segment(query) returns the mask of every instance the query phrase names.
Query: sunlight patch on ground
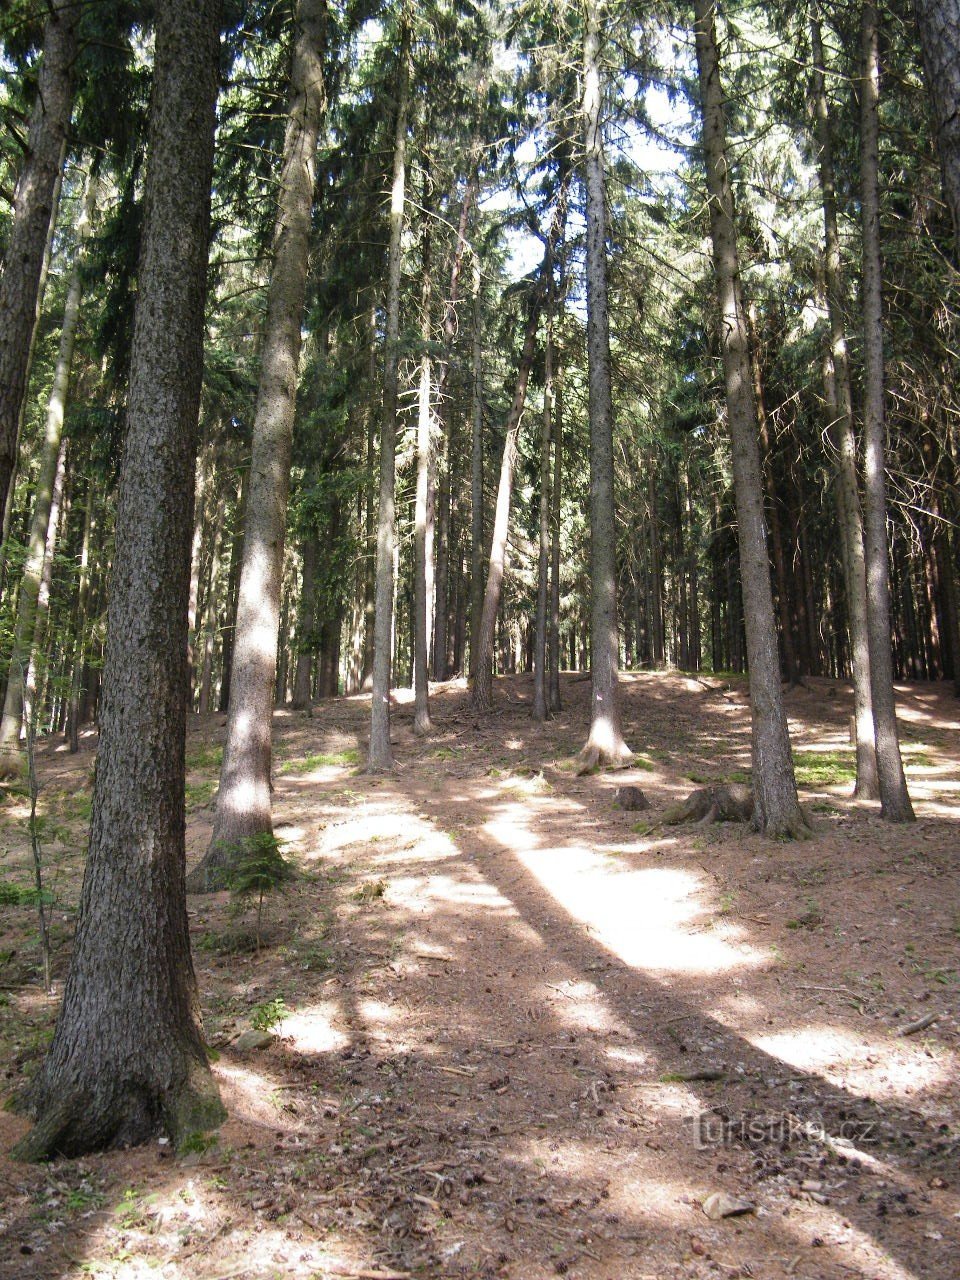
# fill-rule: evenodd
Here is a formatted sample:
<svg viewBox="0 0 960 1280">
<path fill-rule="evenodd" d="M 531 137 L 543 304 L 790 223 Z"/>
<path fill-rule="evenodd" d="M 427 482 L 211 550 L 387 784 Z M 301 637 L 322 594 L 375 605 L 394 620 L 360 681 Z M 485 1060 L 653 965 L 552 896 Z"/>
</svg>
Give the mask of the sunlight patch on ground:
<svg viewBox="0 0 960 1280">
<path fill-rule="evenodd" d="M 561 985 L 543 987 L 541 998 L 551 1009 L 557 1020 L 574 1030 L 611 1034 L 617 1032 L 625 1033 L 628 1029 L 614 1017 L 608 1009 L 598 988 L 590 981 L 568 982 Z"/>
<path fill-rule="evenodd" d="M 877 1098 L 897 1099 L 947 1083 L 956 1076 L 957 1064 L 953 1055 L 944 1052 L 940 1060 L 927 1057 L 921 1046 L 894 1044 L 858 1035 L 845 1028 L 827 1023 L 808 1023 L 769 1035 L 746 1035 L 761 1051 L 803 1070 L 816 1072 L 832 1083 Z"/>
<path fill-rule="evenodd" d="M 283 1021 L 281 1031 L 283 1041 L 302 1052 L 317 1053 L 329 1053 L 348 1047 L 351 1039 L 336 1027 L 340 1009 L 332 1002 L 319 1003 L 286 1016 Z"/>
<path fill-rule="evenodd" d="M 390 894 L 391 902 L 398 904 L 417 914 L 433 909 L 434 904 L 443 903 L 485 912 L 495 910 L 512 916 L 516 914 L 513 904 L 491 885 L 484 881 L 468 882 L 451 876 L 435 875 L 398 877 L 391 881 Z"/>
<path fill-rule="evenodd" d="M 581 847 L 536 848 L 536 839 L 525 825 L 523 806 L 506 806 L 499 817 L 486 823 L 484 830 L 512 852 L 542 886 L 572 917 L 588 927 L 593 937 L 632 967 L 651 972 L 687 972 L 714 973 L 767 963 L 769 957 L 742 942 L 735 945 L 713 933 L 690 933 L 691 925 L 704 923 L 705 908 L 700 899 L 702 881 L 688 871 L 669 868 L 645 868 L 629 870 L 613 879 L 604 874 L 608 866 L 601 854 Z"/>
<path fill-rule="evenodd" d="M 278 1106 L 275 1093 L 277 1082 L 260 1072 L 234 1061 L 222 1058 L 212 1065 L 212 1069 L 221 1091 L 221 1095 L 231 1118 L 269 1128 L 289 1128 L 288 1118 L 283 1117 Z"/>
<path fill-rule="evenodd" d="M 651 1064 L 651 1057 L 646 1051 L 612 1046 L 608 1046 L 605 1051 L 608 1058 L 613 1062 L 621 1066 L 634 1068 L 647 1067 Z"/>
</svg>

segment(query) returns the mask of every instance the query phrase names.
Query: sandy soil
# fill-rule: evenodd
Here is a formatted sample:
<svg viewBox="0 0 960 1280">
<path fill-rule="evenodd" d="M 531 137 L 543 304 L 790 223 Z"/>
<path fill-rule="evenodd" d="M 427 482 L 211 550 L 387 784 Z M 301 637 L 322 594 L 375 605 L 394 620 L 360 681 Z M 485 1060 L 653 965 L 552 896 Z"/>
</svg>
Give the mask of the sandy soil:
<svg viewBox="0 0 960 1280">
<path fill-rule="evenodd" d="M 849 800 L 848 688 L 823 680 L 787 695 L 791 729 L 816 838 L 800 845 L 768 842 L 736 825 L 656 827 L 657 813 L 703 782 L 743 777 L 749 766 L 749 721 L 743 682 L 643 673 L 624 678 L 625 721 L 637 767 L 578 779 L 570 764 L 585 735 L 589 683 L 565 678 L 565 714 L 541 729 L 529 719 L 530 680 L 499 681 L 495 713 L 479 721 L 460 683 L 433 691 L 434 735 L 413 738 L 411 704 L 401 693 L 394 722 L 398 772 L 383 780 L 360 773 L 370 704 L 361 698 L 318 704 L 313 716 L 277 713 L 276 822 L 300 876 L 264 908 L 265 946 L 252 951 L 253 911 L 237 917 L 226 894 L 190 899 L 192 928 L 208 1036 L 230 1118 L 216 1142 L 178 1158 L 165 1144 L 31 1169 L 0 1158 L 0 1277 L 228 1280 L 319 1277 L 716 1277 L 954 1280 L 960 1272 L 958 1016 L 960 705 L 943 686 L 903 686 L 899 705 L 916 825 L 890 829 L 871 806 Z M 0 904 L 0 1081 L 12 1091 L 34 1067 L 51 1033 L 55 1004 L 38 986 L 35 908 Z M 93 743 L 72 759 L 51 742 L 40 751 L 50 884 L 55 895 L 55 976 L 62 985 L 79 885 Z M 222 718 L 190 728 L 187 835 L 192 860 L 209 839 Z M 0 811 L 0 885 L 30 885 L 23 796 L 9 792 Z M 279 1007 L 286 1011 L 269 1046 L 241 1052 L 238 1036 Z M 612 799 L 625 782 L 643 787 L 653 810 L 624 813 Z M 719 1191 L 751 1211 L 714 1221 L 703 1210 Z M 0 1148 L 7 1151 L 24 1122 L 1 1115 Z"/>
</svg>

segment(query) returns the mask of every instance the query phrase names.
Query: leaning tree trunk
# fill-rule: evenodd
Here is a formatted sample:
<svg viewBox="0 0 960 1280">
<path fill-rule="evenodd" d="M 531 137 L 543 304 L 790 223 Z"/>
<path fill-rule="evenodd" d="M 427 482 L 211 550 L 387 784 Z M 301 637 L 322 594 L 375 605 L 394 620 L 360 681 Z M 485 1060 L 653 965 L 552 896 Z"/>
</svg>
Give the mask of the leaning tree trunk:
<svg viewBox="0 0 960 1280">
<path fill-rule="evenodd" d="M 210 891 L 226 884 L 247 839 L 272 833 L 271 791 L 272 731 L 283 560 L 293 432 L 314 191 L 317 141 L 324 108 L 323 49 L 327 11 L 326 0 L 300 0 L 291 71 L 291 100 L 285 140 L 257 406 L 254 420 L 245 529 L 225 746 L 210 849 L 188 880 L 192 891 Z"/>
<path fill-rule="evenodd" d="M 28 551 L 18 596 L 14 639 L 0 729 L 0 776 L 17 776 L 22 767 L 19 744 L 23 715 L 24 678 L 33 657 L 34 626 L 45 561 L 55 479 L 57 472 L 73 355 L 80 310 L 82 283 L 81 273 L 82 255 L 78 252 L 71 274 L 61 329 L 59 350 L 47 409 L 44 440 L 31 520 Z M 78 223 L 80 245 L 86 238 L 92 213 L 96 182 L 91 178 Z"/>
<path fill-rule="evenodd" d="M 960 257 L 960 0 L 914 0 L 928 89 L 933 106 L 937 132 L 937 142 L 943 174 L 945 192 L 951 213 Z"/>
<path fill-rule="evenodd" d="M 52 0 L 48 7 L 36 102 L 30 124 L 25 161 L 14 196 L 13 221 L 0 275 L 0 502 L 8 501 L 11 477 L 15 467 L 20 413 L 26 390 L 48 230 L 55 215 L 56 194 L 73 102 L 73 72 L 80 7 L 74 0 Z"/>
<path fill-rule="evenodd" d="M 601 127 L 600 40 L 600 4 L 591 0 L 586 5 L 587 25 L 584 39 L 582 108 L 585 150 L 587 338 L 589 385 L 590 453 L 591 599 L 591 722 L 589 734 L 579 758 L 581 770 L 628 760 L 632 755 L 622 736 L 618 704 L 618 654 L 616 542 L 614 495 L 613 427 L 607 287 L 605 175 Z"/>
<path fill-rule="evenodd" d="M 495 634 L 505 567 L 514 474 L 517 454 L 517 437 L 535 352 L 543 285 L 543 271 L 530 304 L 530 309 L 512 404 L 507 418 L 487 575 L 479 626 L 475 644 L 473 704 L 477 710 L 489 710 L 492 702 L 492 687 Z"/>
<path fill-rule="evenodd" d="M 390 702 L 393 631 L 393 604 L 395 569 L 395 507 L 400 295 L 406 174 L 407 124 L 409 106 L 410 46 L 409 24 L 404 20 L 400 52 L 400 74 L 395 132 L 389 242 L 380 457 L 380 480 L 375 579 L 374 642 L 372 674 L 371 729 L 367 767 L 370 772 L 390 771 L 394 767 L 390 738 Z"/>
<path fill-rule="evenodd" d="M 799 837 L 809 830 L 798 800 L 782 692 L 763 508 L 756 405 L 753 398 L 747 319 L 741 294 L 734 205 L 726 151 L 726 126 L 712 0 L 695 0 L 696 44 L 703 117 L 703 146 L 710 206 L 710 218 L 729 429 L 731 441 L 750 684 L 755 827 L 769 835 Z"/>
<path fill-rule="evenodd" d="M 187 677 L 187 617 L 198 413 L 203 363 L 203 327 L 219 42 L 219 0 L 165 0 L 157 5 L 156 45 L 139 279 L 109 612 L 100 738 L 89 847 L 73 955 L 53 1042 L 28 1095 L 37 1123 L 14 1150 L 19 1157 L 77 1156 L 94 1150 L 138 1144 L 163 1129 L 177 1142 L 220 1123 L 224 1115 L 203 1044 L 185 901 L 184 757 Z"/>
<path fill-rule="evenodd" d="M 864 509 L 868 643 L 878 775 L 882 817 L 892 822 L 908 822 L 914 818 L 901 760 L 893 685 L 890 597 L 886 510 L 883 320 L 878 181 L 879 21 L 877 6 L 868 2 L 863 5 L 861 31 L 861 207 L 863 279 L 862 294 L 864 333 L 864 437 L 865 471 Z"/>
<path fill-rule="evenodd" d="M 876 799 L 879 794 L 869 656 L 864 538 L 858 478 L 857 446 L 854 426 L 849 355 L 843 323 L 843 291 L 832 140 L 821 33 L 817 0 L 813 0 L 811 15 L 811 49 L 813 57 L 813 90 L 825 235 L 824 269 L 830 334 L 828 365 L 825 378 L 826 399 L 837 447 L 837 501 L 851 648 L 854 697 L 857 773 L 854 794 L 863 799 Z"/>
</svg>

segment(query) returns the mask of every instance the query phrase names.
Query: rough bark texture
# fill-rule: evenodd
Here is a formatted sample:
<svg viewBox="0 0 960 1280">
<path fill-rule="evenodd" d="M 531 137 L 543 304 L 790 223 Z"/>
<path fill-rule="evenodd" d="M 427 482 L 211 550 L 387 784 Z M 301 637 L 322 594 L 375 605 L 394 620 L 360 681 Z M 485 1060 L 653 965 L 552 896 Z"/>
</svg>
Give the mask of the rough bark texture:
<svg viewBox="0 0 960 1280">
<path fill-rule="evenodd" d="M 144 222 L 127 416 L 128 426 L 119 490 L 116 547 L 111 584 L 100 737 L 89 848 L 73 956 L 53 1043 L 31 1090 L 28 1103 L 38 1123 L 17 1147 L 19 1157 L 74 1156 L 97 1149 L 139 1143 L 164 1128 L 176 1141 L 220 1123 L 224 1113 L 207 1062 L 201 1032 L 185 901 L 184 755 L 187 677 L 187 616 L 214 122 L 218 59 L 219 0 L 166 0 L 158 6 Z"/>
<path fill-rule="evenodd" d="M 475 642 L 473 705 L 477 710 L 489 710 L 491 706 L 495 633 L 505 568 L 514 475 L 517 451 L 517 436 L 524 406 L 528 381 L 533 362 L 542 296 L 542 277 L 531 302 L 513 400 L 507 418 L 487 575 L 479 627 Z"/>
<path fill-rule="evenodd" d="M 799 837 L 809 830 L 798 800 L 780 680 L 780 672 L 763 507 L 756 406 L 753 397 L 747 320 L 741 295 L 733 197 L 728 174 L 725 119 L 712 0 L 695 0 L 696 44 L 703 118 L 703 146 L 710 205 L 710 217 L 728 421 L 731 442 L 751 697 L 753 777 L 755 797 L 754 820 L 757 829 L 771 835 Z"/>
<path fill-rule="evenodd" d="M 560 656 L 561 652 L 559 619 L 560 611 L 560 577 L 561 555 L 560 541 L 562 478 L 562 440 L 563 404 L 561 380 L 557 372 L 555 376 L 555 399 L 553 417 L 553 439 L 554 456 L 553 460 L 551 554 L 548 703 L 550 712 L 555 715 L 562 711 L 560 685 Z M 562 278 L 562 262 L 561 258 L 561 282 Z"/>
<path fill-rule="evenodd" d="M 33 334 L 36 321 L 45 248 L 56 205 L 56 193 L 70 120 L 73 95 L 73 71 L 80 6 L 72 0 L 51 0 L 46 22 L 36 104 L 31 117 L 26 160 L 16 188 L 13 209 L 13 223 L 0 275 L 0 499 L 6 502 L 15 465 L 20 414 L 26 388 Z"/>
<path fill-rule="evenodd" d="M 225 884 L 246 839 L 272 832 L 271 792 L 272 724 L 289 478 L 314 190 L 317 141 L 324 109 L 323 54 L 327 8 L 325 0 L 299 0 L 291 70 L 291 98 L 286 132 L 257 405 L 253 427 L 246 521 L 225 746 L 211 844 L 202 862 L 189 877 L 192 891 L 209 891 Z"/>
<path fill-rule="evenodd" d="M 390 222 L 380 459 L 380 482 L 377 533 L 371 715 L 371 732 L 367 767 L 372 773 L 393 770 L 393 758 L 390 736 L 390 707 L 395 544 L 395 484 L 398 386 L 398 349 L 400 293 L 406 173 L 407 124 L 409 102 L 409 29 L 405 22 L 401 39 L 397 112 L 395 134 Z"/>
<path fill-rule="evenodd" d="M 826 89 L 819 11 L 814 2 L 811 19 L 811 46 L 813 58 L 813 90 L 825 235 L 824 271 L 830 334 L 829 358 L 825 381 L 827 405 L 837 450 L 836 482 L 851 649 L 854 694 L 857 773 L 854 795 L 873 800 L 879 795 L 870 673 L 864 544 L 852 402 L 850 364 L 843 322 L 843 293 L 831 127 Z"/>
<path fill-rule="evenodd" d="M 23 766 L 19 745 L 23 716 L 24 677 L 32 659 L 32 649 L 38 601 L 45 562 L 55 480 L 57 472 L 82 290 L 81 257 L 78 253 L 72 270 L 63 317 L 58 355 L 47 409 L 44 440 L 31 517 L 28 551 L 18 597 L 14 639 L 0 729 L 0 776 L 16 776 Z M 90 222 L 94 186 L 92 182 L 77 226 L 81 242 L 85 239 Z"/>
<path fill-rule="evenodd" d="M 587 24 L 584 43 L 582 107 L 585 155 L 586 223 L 587 348 L 589 372 L 591 581 L 591 724 L 588 738 L 580 754 L 581 769 L 622 762 L 632 755 L 622 736 L 618 706 L 618 652 L 616 544 L 614 497 L 613 429 L 607 289 L 605 176 L 601 128 L 600 43 L 600 4 L 591 1 L 586 7 Z"/>
<path fill-rule="evenodd" d="M 864 438 L 865 470 L 864 511 L 868 641 L 878 775 L 882 817 L 895 822 L 912 821 L 914 816 L 901 761 L 893 685 L 890 595 L 886 516 L 883 323 L 878 181 L 879 23 L 877 7 L 869 2 L 862 9 L 861 40 L 861 207 L 863 280 L 862 293 L 864 328 Z"/>
<path fill-rule="evenodd" d="M 933 106 L 937 132 L 937 142 L 943 174 L 945 195 L 951 212 L 960 256 L 960 0 L 914 0 L 928 88 Z"/>
</svg>

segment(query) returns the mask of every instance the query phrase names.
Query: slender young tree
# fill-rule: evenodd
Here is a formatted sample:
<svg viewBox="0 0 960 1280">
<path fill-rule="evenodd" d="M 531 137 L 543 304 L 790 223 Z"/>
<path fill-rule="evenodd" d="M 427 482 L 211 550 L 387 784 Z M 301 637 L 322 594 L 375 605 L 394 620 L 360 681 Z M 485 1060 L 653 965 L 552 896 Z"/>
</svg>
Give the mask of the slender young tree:
<svg viewBox="0 0 960 1280">
<path fill-rule="evenodd" d="M 618 652 L 616 544 L 614 496 L 613 429 L 607 272 L 606 185 L 601 123 L 600 27 L 603 7 L 599 0 L 585 0 L 582 119 L 584 134 L 584 183 L 586 194 L 586 227 L 587 339 L 590 420 L 591 720 L 589 735 L 579 757 L 581 770 L 628 761 L 632 754 L 623 738 L 618 707 Z"/>
<path fill-rule="evenodd" d="M 286 129 L 263 344 L 262 366 L 253 431 L 247 509 L 226 736 L 211 846 L 188 882 L 193 891 L 218 889 L 227 881 L 245 840 L 272 831 L 271 786 L 272 722 L 289 479 L 314 191 L 317 142 L 325 105 L 323 69 L 327 0 L 299 0 L 293 41 L 289 114 Z"/>
<path fill-rule="evenodd" d="M 894 696 L 891 639 L 891 619 L 886 516 L 885 415 L 883 317 L 879 193 L 879 15 L 876 5 L 867 0 L 861 14 L 860 146 L 861 171 L 862 297 L 864 331 L 864 454 L 865 473 L 864 508 L 868 642 L 878 775 L 882 817 L 891 822 L 912 822 L 914 815 L 902 766 Z"/>
<path fill-rule="evenodd" d="M 706 172 L 728 424 L 731 442 L 751 697 L 753 777 L 755 804 L 753 821 L 757 829 L 771 836 L 803 837 L 810 830 L 799 804 L 781 688 L 779 660 L 764 517 L 756 405 L 753 396 L 748 327 L 740 283 L 735 214 L 727 154 L 725 113 L 714 19 L 714 0 L 694 0 L 695 32 L 703 124 L 703 149 Z"/>
<path fill-rule="evenodd" d="M 419 737 L 432 731 L 429 703 L 428 661 L 429 611 L 427 561 L 427 533 L 430 456 L 432 448 L 431 361 L 430 350 L 432 293 L 430 271 L 431 236 L 427 192 L 422 200 L 426 213 L 422 235 L 421 335 L 423 346 L 420 363 L 420 379 L 418 397 L 416 489 L 414 531 L 414 692 L 415 700 L 414 731 Z"/>
<path fill-rule="evenodd" d="M 203 1045 L 185 899 L 184 751 L 187 686 L 187 617 L 198 413 L 203 364 L 202 350 L 220 15 L 219 0 L 160 0 L 156 9 L 156 45 L 139 279 L 109 612 L 100 737 L 89 847 L 73 954 L 53 1042 L 27 1097 L 36 1124 L 14 1151 L 21 1158 L 36 1159 L 136 1144 L 164 1129 L 177 1142 L 220 1123 L 224 1114 Z"/>
<path fill-rule="evenodd" d="M 836 484 L 852 661 L 854 695 L 857 774 L 854 795 L 866 799 L 876 799 L 879 795 L 870 674 L 864 544 L 849 357 L 843 321 L 843 288 L 837 215 L 832 132 L 827 94 L 818 0 L 811 0 L 811 21 L 812 83 L 824 224 L 824 270 L 829 328 L 829 349 L 825 380 L 826 400 L 837 451 Z"/>
<path fill-rule="evenodd" d="M 375 582 L 373 677 L 368 768 L 370 772 L 390 771 L 394 767 L 390 737 L 390 697 L 392 670 L 397 410 L 398 404 L 400 291 L 402 268 L 402 239 L 405 203 L 407 134 L 410 78 L 410 33 L 409 16 L 404 8 L 401 18 L 400 54 L 391 197 L 380 457 L 380 477 Z"/>
<path fill-rule="evenodd" d="M 49 0 L 36 102 L 31 118 L 25 160 L 14 195 L 13 224 L 0 271 L 0 503 L 8 502 L 11 478 L 15 468 L 20 415 L 27 384 L 33 336 L 38 311 L 45 250 L 51 224 L 56 215 L 56 194 L 63 162 L 72 109 L 74 64 L 81 7 L 75 0 Z"/>
<path fill-rule="evenodd" d="M 550 539 L 550 472 L 554 390 L 553 374 L 555 291 L 552 253 L 547 260 L 546 323 L 544 358 L 544 381 L 539 478 L 537 594 L 533 664 L 534 668 L 534 693 L 532 713 L 534 719 L 542 723 L 548 718 L 549 712 L 546 672 L 547 648 Z"/>
</svg>

